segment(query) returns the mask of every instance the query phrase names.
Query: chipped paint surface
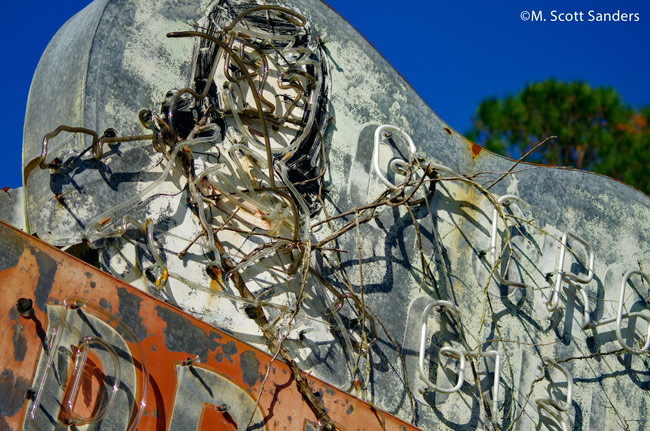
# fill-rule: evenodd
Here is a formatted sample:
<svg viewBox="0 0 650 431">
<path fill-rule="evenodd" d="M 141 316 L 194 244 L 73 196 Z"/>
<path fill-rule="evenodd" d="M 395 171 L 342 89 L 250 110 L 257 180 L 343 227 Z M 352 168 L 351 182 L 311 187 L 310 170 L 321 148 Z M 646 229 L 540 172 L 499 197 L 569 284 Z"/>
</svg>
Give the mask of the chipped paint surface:
<svg viewBox="0 0 650 431">
<path fill-rule="evenodd" d="M 199 356 L 203 362 L 207 359 L 208 349 L 208 338 L 205 332 L 193 325 L 187 318 L 164 307 L 157 307 L 156 311 L 158 315 L 166 324 L 164 331 L 164 339 L 166 348 L 171 351 L 176 352 L 186 352 L 194 356 Z"/>
<path fill-rule="evenodd" d="M 24 201 L 24 187 L 19 187 L 21 188 L 13 189 L 6 188 L 0 190 L 0 220 L 1 220 L 21 230 L 26 230 L 25 222 Z"/>
<path fill-rule="evenodd" d="M 255 354 L 252 350 L 248 350 L 241 354 L 241 366 L 242 376 L 245 383 L 250 386 L 254 386 L 261 378 L 259 368 L 260 363 Z"/>
</svg>

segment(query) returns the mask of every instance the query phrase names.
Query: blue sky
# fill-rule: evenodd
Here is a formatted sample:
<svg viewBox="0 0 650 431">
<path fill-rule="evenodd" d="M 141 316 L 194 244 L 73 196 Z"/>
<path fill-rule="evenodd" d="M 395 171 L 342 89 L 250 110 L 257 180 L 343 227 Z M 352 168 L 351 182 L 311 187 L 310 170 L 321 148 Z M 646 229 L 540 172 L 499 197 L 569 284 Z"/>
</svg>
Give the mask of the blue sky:
<svg viewBox="0 0 650 431">
<path fill-rule="evenodd" d="M 527 83 L 552 77 L 563 80 L 582 80 L 594 86 L 611 86 L 619 92 L 627 104 L 650 106 L 650 2 L 646 1 L 493 1 L 438 1 L 400 2 L 381 0 L 328 0 L 328 4 L 351 23 L 401 74 L 440 117 L 462 134 L 470 127 L 473 114 L 481 99 L 515 93 Z M 21 183 L 21 153 L 24 116 L 30 82 L 39 59 L 52 36 L 67 19 L 87 5 L 89 1 L 37 1 L 10 2 L 2 7 L 7 18 L 3 29 L 5 55 L 2 71 L 4 97 L 2 105 L 3 135 L 3 155 L 0 159 L 0 187 L 19 187 Z M 638 22 L 590 22 L 589 10 L 595 13 L 638 13 Z M 522 12 L 541 11 L 545 21 L 522 20 Z M 560 22 L 570 17 L 579 21 Z"/>
</svg>

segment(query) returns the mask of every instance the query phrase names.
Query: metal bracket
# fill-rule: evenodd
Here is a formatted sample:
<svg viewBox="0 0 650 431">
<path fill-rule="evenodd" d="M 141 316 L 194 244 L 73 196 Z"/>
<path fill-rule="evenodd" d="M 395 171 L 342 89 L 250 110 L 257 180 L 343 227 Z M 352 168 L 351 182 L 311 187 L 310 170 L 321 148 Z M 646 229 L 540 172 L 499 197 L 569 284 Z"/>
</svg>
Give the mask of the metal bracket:
<svg viewBox="0 0 650 431">
<path fill-rule="evenodd" d="M 594 276 L 594 268 L 595 254 L 591 245 L 570 231 L 568 231 L 563 234 L 561 241 L 561 247 L 556 272 L 558 276 L 553 290 L 549 299 L 546 303 L 546 307 L 549 312 L 556 310 L 559 304 L 559 297 L 562 285 L 565 282 L 576 290 L 579 290 L 583 298 L 584 308 L 582 328 L 587 329 L 590 324 L 590 314 L 589 301 L 587 293 L 581 285 L 585 285 L 591 282 Z M 585 278 L 572 273 L 564 272 L 564 265 L 568 240 L 569 236 L 585 246 L 588 253 L 588 274 Z"/>
<path fill-rule="evenodd" d="M 432 390 L 446 394 L 450 394 L 459 391 L 464 382 L 464 374 L 467 357 L 493 357 L 495 360 L 495 372 L 492 393 L 492 412 L 498 411 L 498 390 L 500 382 L 500 356 L 498 352 L 494 350 L 490 350 L 482 352 L 477 352 L 461 351 L 455 348 L 447 346 L 440 348 L 439 357 L 446 357 L 459 361 L 458 374 L 458 379 L 456 385 L 451 388 L 442 388 L 437 386 L 429 380 L 425 373 L 424 366 L 427 332 L 427 322 L 432 309 L 440 313 L 446 311 L 454 313 L 459 319 L 459 309 L 452 302 L 441 300 L 430 302 L 424 309 L 422 316 L 422 326 L 420 340 L 418 371 L 423 380 Z"/>
<path fill-rule="evenodd" d="M 461 387 L 464 381 L 465 355 L 461 354 L 458 350 L 450 347 L 442 347 L 439 354 L 441 356 L 454 357 L 457 351 L 460 362 L 458 374 L 458 380 L 455 386 L 451 388 L 444 388 L 438 387 L 432 382 L 428 378 L 424 369 L 424 363 L 426 346 L 427 330 L 427 323 L 429 315 L 434 307 L 441 307 L 436 311 L 440 313 L 447 311 L 453 312 L 459 318 L 459 311 L 458 307 L 449 301 L 441 300 L 430 302 L 425 308 L 422 315 L 420 343 L 418 367 L 418 371 L 423 380 L 432 390 L 447 394 L 457 392 Z"/>
<path fill-rule="evenodd" d="M 567 412 L 570 408 L 572 403 L 573 383 L 573 378 L 566 368 L 554 362 L 549 362 L 549 365 L 554 367 L 561 371 L 565 375 L 567 382 L 567 387 L 566 402 L 561 402 L 549 397 L 539 397 L 535 399 L 536 404 L 542 409 L 546 411 L 554 417 L 561 426 L 563 431 L 568 431 L 569 427 L 565 418 L 561 417 L 560 413 Z"/>
<path fill-rule="evenodd" d="M 616 337 L 621 347 L 630 353 L 639 355 L 647 351 L 650 346 L 650 316 L 637 312 L 623 313 L 623 309 L 627 282 L 630 276 L 637 274 L 650 283 L 650 277 L 644 273 L 638 270 L 630 270 L 625 273 L 619 290 L 619 299 L 617 313 L 616 317 L 604 319 L 589 324 L 587 328 L 593 328 L 611 323 L 616 322 Z M 623 338 L 621 327 L 622 321 L 636 317 L 646 320 L 648 324 L 645 343 L 641 349 L 636 349 L 628 345 Z"/>
<path fill-rule="evenodd" d="M 410 136 L 402 130 L 392 125 L 381 125 L 375 130 L 374 137 L 374 143 L 372 159 L 374 170 L 381 181 L 391 190 L 395 191 L 399 189 L 399 188 L 387 179 L 382 172 L 379 166 L 379 144 L 382 139 L 385 131 L 392 131 L 400 134 L 407 143 L 410 157 L 414 156 L 417 150 Z M 397 172 L 401 169 L 405 169 L 408 165 L 408 163 L 402 159 L 393 159 L 389 166 L 394 172 Z"/>
<path fill-rule="evenodd" d="M 498 410 L 498 392 L 500 381 L 500 354 L 495 350 L 491 350 L 480 352 L 461 351 L 451 347 L 442 347 L 440 351 L 439 355 L 458 360 L 460 360 L 461 363 L 459 367 L 459 379 L 460 385 L 457 385 L 457 390 L 455 386 L 453 392 L 459 391 L 463 381 L 464 383 L 465 358 L 470 357 L 478 358 L 483 357 L 493 357 L 495 360 L 495 368 L 493 385 L 492 390 L 492 414 L 494 419 L 495 415 Z M 436 389 L 440 392 L 451 393 L 440 389 Z"/>
<path fill-rule="evenodd" d="M 490 264 L 493 269 L 493 275 L 496 281 L 502 285 L 523 288 L 531 287 L 523 283 L 510 281 L 503 278 L 500 273 L 498 268 L 494 268 L 501 250 L 497 251 L 498 214 L 496 207 L 493 212 L 490 251 Z M 505 206 L 506 202 L 513 201 L 523 204 L 525 204 L 525 202 L 515 195 L 504 195 L 496 199 L 499 205 Z"/>
</svg>

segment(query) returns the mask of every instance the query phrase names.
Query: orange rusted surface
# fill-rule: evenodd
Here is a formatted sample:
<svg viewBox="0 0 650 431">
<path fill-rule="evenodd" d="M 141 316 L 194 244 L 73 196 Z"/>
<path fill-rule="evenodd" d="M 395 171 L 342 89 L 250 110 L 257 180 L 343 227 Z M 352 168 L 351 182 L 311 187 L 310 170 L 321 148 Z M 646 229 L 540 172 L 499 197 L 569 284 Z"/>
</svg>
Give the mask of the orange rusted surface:
<svg viewBox="0 0 650 431">
<path fill-rule="evenodd" d="M 200 388 L 195 390 L 220 391 L 230 386 L 233 391 L 247 394 L 250 403 L 258 400 L 264 427 L 255 429 L 280 430 L 297 430 L 318 429 L 317 420 L 299 393 L 289 368 L 283 363 L 161 301 L 150 296 L 42 242 L 0 223 L 0 290 L 3 300 L 0 309 L 0 340 L 3 350 L 0 360 L 0 401 L 3 405 L 3 414 L 0 418 L 0 429 L 22 429 L 29 402 L 26 398 L 27 391 L 38 386 L 35 376 L 38 361 L 43 351 L 49 325 L 47 304 L 59 303 L 72 296 L 87 300 L 124 323 L 138 336 L 139 347 L 144 353 L 143 365 L 135 360 L 136 375 L 142 376 L 143 366 L 148 370 L 146 405 L 137 430 L 169 430 L 173 415 L 180 416 L 187 407 L 187 393 L 179 400 L 179 369 L 190 369 L 187 377 L 203 373 L 225 381 L 229 386 Z M 416 430 L 416 428 L 386 413 L 379 412 L 366 403 L 310 376 L 304 376 L 323 403 L 333 421 L 343 430 L 379 430 L 383 419 L 387 430 Z M 100 366 L 97 358 L 90 354 L 82 376 L 81 389 L 73 408 L 90 416 L 102 397 L 97 383 L 107 371 Z M 200 414 L 190 429 L 244 429 L 228 408 L 196 400 L 191 403 Z M 16 303 L 19 298 L 33 299 L 33 315 L 27 318 L 17 314 Z M 181 365 L 189 358 L 201 358 L 195 365 Z M 136 417 L 133 411 L 124 411 L 124 417 Z M 58 419 L 65 420 L 65 412 L 59 412 Z M 264 381 L 269 366 L 268 378 Z"/>
<path fill-rule="evenodd" d="M 479 155 L 482 150 L 482 147 L 474 143 L 472 143 L 472 151 L 473 157 L 475 157 Z"/>
</svg>

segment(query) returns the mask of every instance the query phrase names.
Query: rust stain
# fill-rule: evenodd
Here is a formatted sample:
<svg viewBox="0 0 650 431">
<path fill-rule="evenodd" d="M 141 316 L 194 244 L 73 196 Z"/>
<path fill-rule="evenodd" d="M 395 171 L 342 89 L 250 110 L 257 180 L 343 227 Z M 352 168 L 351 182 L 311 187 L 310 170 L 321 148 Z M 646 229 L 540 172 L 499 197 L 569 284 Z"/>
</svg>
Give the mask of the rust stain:
<svg viewBox="0 0 650 431">
<path fill-rule="evenodd" d="M 446 127 L 442 128 L 448 133 L 446 134 L 452 135 L 452 130 L 450 128 Z"/>
<path fill-rule="evenodd" d="M 221 269 L 217 268 L 216 266 L 208 267 L 207 273 L 211 280 L 209 285 L 211 289 L 218 291 L 224 291 L 224 285 L 222 281 L 222 277 L 223 273 Z"/>
<path fill-rule="evenodd" d="M 54 195 L 55 199 L 57 202 L 57 207 L 59 206 L 63 206 L 64 204 L 65 198 L 60 195 L 61 194 L 55 193 Z"/>
<path fill-rule="evenodd" d="M 482 150 L 482 147 L 474 143 L 472 143 L 472 150 L 473 158 L 474 158 L 479 155 Z"/>
<path fill-rule="evenodd" d="M 214 279 L 212 279 L 209 285 L 212 290 L 219 291 L 224 291 L 223 285 L 224 284 L 219 281 Z"/>
</svg>

